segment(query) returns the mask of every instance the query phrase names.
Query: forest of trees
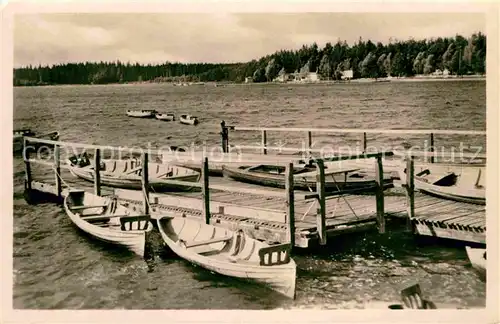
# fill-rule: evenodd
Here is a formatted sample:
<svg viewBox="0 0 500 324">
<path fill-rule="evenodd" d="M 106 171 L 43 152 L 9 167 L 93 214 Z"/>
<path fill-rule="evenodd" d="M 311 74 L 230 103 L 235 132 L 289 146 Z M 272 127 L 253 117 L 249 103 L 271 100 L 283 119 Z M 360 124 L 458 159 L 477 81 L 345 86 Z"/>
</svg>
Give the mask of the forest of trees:
<svg viewBox="0 0 500 324">
<path fill-rule="evenodd" d="M 470 74 L 484 74 L 486 62 L 486 36 L 481 33 L 476 33 L 468 38 L 458 35 L 453 38 L 439 38 L 427 40 L 412 40 L 390 42 L 389 44 L 375 43 L 361 39 L 352 46 L 341 40 L 334 44 L 327 43 L 324 48 L 319 48 L 317 44 L 305 45 L 299 50 L 282 50 L 259 59 L 244 63 L 220 64 L 197 63 L 189 64 L 167 62 L 160 65 L 145 65 L 117 62 L 83 63 L 73 63 L 50 66 L 31 66 L 14 69 L 14 85 L 95 84 L 139 82 L 198 82 L 219 81 L 242 82 L 248 77 L 252 77 L 254 82 L 262 82 L 271 81 L 281 74 L 299 72 L 317 72 L 322 79 L 339 80 L 343 70 L 353 70 L 354 78 L 376 78 L 390 76 L 405 77 L 431 73 L 438 69 L 442 70 L 447 69 L 453 74 L 463 75 Z"/>
</svg>

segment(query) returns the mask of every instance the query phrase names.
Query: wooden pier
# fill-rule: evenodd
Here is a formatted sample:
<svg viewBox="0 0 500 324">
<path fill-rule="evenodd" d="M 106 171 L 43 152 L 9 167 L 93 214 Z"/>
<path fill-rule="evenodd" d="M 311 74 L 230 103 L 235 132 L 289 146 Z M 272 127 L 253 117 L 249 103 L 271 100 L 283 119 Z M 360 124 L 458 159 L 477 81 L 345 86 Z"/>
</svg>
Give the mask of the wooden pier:
<svg viewBox="0 0 500 324">
<path fill-rule="evenodd" d="M 362 153 L 347 155 L 338 155 L 325 158 L 314 158 L 317 170 L 317 190 L 312 192 L 293 190 L 293 178 L 291 170 L 300 157 L 268 155 L 263 157 L 261 163 L 267 161 L 286 166 L 287 170 L 287 184 L 285 190 L 246 184 L 219 177 L 210 177 L 210 161 L 206 158 L 197 161 L 202 175 L 200 183 L 169 181 L 176 184 L 199 188 L 196 192 L 154 193 L 149 189 L 147 176 L 142 178 L 143 190 L 139 191 L 108 188 L 100 185 L 100 170 L 95 171 L 94 184 L 74 177 L 69 173 L 68 168 L 61 160 L 61 147 L 68 146 L 94 151 L 94 164 L 99 165 L 102 150 L 110 147 L 26 138 L 25 147 L 31 142 L 43 143 L 55 146 L 53 159 L 42 161 L 25 156 L 26 174 L 26 190 L 31 193 L 35 192 L 50 193 L 60 201 L 69 188 L 85 189 L 100 195 L 114 195 L 123 203 L 149 214 L 154 218 L 159 215 L 174 214 L 200 218 L 206 222 L 233 229 L 240 228 L 255 238 L 275 243 L 289 243 L 298 247 L 307 247 L 318 244 L 323 245 L 333 236 L 376 228 L 381 233 L 385 232 L 385 221 L 387 217 L 402 217 L 407 219 L 408 228 L 420 235 L 427 235 L 485 244 L 485 206 L 466 204 L 429 196 L 415 191 L 410 179 L 404 186 L 407 194 L 387 196 L 384 192 L 383 178 L 385 158 L 392 156 L 393 152 Z M 323 164 L 354 160 L 370 161 L 377 181 L 370 194 L 340 192 L 332 195 L 324 192 L 325 173 Z M 146 162 L 154 155 L 165 157 L 163 151 L 144 152 L 138 149 L 129 149 L 142 156 L 143 175 L 148 175 Z M 255 155 L 247 161 L 240 155 L 237 163 L 254 163 L 261 158 Z M 226 160 L 231 158 L 230 153 L 224 153 Z M 217 164 L 224 165 L 224 161 Z"/>
</svg>

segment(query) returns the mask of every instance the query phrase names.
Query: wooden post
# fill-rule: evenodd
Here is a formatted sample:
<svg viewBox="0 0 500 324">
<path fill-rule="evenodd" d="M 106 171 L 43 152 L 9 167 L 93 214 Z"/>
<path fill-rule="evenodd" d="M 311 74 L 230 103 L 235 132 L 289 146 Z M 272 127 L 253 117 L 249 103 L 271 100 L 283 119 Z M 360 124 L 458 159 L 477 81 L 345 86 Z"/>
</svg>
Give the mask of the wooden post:
<svg viewBox="0 0 500 324">
<path fill-rule="evenodd" d="M 434 134 L 432 133 L 430 133 L 430 147 L 429 151 L 432 152 L 434 152 Z M 431 155 L 430 160 L 431 163 L 434 163 L 434 155 Z"/>
<path fill-rule="evenodd" d="M 311 152 L 310 150 L 312 146 L 312 132 L 310 131 L 308 131 L 307 136 L 307 149 L 308 147 L 307 154 L 307 159 L 310 160 L 311 158 Z"/>
<path fill-rule="evenodd" d="M 23 148 L 23 153 L 25 165 L 25 188 L 28 192 L 29 193 L 31 191 L 32 187 L 32 181 L 31 166 L 29 160 L 30 159 L 28 147 L 28 142 L 25 137 L 24 139 Z"/>
<path fill-rule="evenodd" d="M 366 152 L 367 146 L 367 137 L 366 132 L 363 132 L 362 140 L 362 144 L 363 152 Z"/>
<path fill-rule="evenodd" d="M 265 156 L 267 153 L 267 134 L 266 130 L 262 130 L 262 134 L 261 138 L 262 142 L 262 152 Z"/>
<path fill-rule="evenodd" d="M 210 224 L 210 205 L 209 184 L 209 174 L 208 159 L 206 156 L 203 161 L 203 164 L 201 168 L 201 181 L 203 181 L 202 193 L 203 203 L 203 214 L 205 218 L 205 222 L 206 224 Z"/>
<path fill-rule="evenodd" d="M 318 195 L 318 199 L 319 207 L 317 210 L 317 218 L 316 216 L 317 229 L 319 237 L 319 245 L 325 245 L 327 240 L 326 233 L 326 216 L 325 193 L 325 180 L 324 161 L 320 159 L 316 160 L 317 178 L 316 190 Z"/>
<path fill-rule="evenodd" d="M 94 190 L 95 194 L 99 196 L 101 195 L 100 176 L 100 149 L 95 149 L 94 160 Z"/>
<path fill-rule="evenodd" d="M 228 131 L 228 127 L 226 127 L 225 122 L 223 119 L 221 122 L 221 131 L 222 145 L 222 149 L 223 153 L 228 153 L 229 151 L 229 144 Z"/>
<path fill-rule="evenodd" d="M 408 231 L 412 231 L 412 221 L 415 216 L 414 203 L 414 162 L 413 157 L 410 156 L 407 161 L 406 172 L 406 186 L 407 206 L 407 210 L 408 216 L 406 226 Z"/>
<path fill-rule="evenodd" d="M 377 221 L 378 229 L 381 234 L 385 233 L 385 223 L 384 200 L 384 179 L 383 168 L 382 157 L 380 154 L 376 159 L 376 166 L 375 166 L 377 186 L 376 191 L 376 199 Z"/>
<path fill-rule="evenodd" d="M 142 165 L 141 177 L 142 181 L 142 186 L 144 201 L 144 214 L 149 215 L 150 211 L 149 210 L 149 180 L 148 161 L 149 163 L 148 157 L 148 153 L 142 153 L 142 157 L 141 161 Z"/>
<path fill-rule="evenodd" d="M 61 178 L 60 157 L 60 149 L 59 145 L 55 145 L 54 148 L 54 159 L 55 179 L 57 201 L 60 202 L 62 197 L 62 183 Z"/>
<path fill-rule="evenodd" d="M 285 185 L 285 189 L 287 194 L 286 197 L 286 205 L 287 209 L 286 218 L 287 216 L 286 223 L 288 224 L 289 234 L 289 239 L 292 249 L 295 245 L 295 222 L 294 199 L 294 192 L 293 169 L 293 163 L 289 163 L 286 168 L 285 177 L 286 180 Z"/>
</svg>

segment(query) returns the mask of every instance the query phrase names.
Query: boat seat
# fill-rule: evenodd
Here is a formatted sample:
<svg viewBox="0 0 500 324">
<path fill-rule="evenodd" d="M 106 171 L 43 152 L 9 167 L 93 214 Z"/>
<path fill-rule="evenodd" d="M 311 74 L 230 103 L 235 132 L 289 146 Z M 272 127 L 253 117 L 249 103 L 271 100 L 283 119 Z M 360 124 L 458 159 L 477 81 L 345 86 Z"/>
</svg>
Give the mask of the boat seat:
<svg viewBox="0 0 500 324">
<path fill-rule="evenodd" d="M 68 208 L 72 211 L 82 210 L 84 209 L 99 208 L 103 208 L 108 206 L 107 204 L 104 204 L 100 205 L 92 205 L 74 206 Z"/>
<path fill-rule="evenodd" d="M 124 231 L 143 230 L 147 230 L 149 226 L 150 222 L 150 216 L 146 215 L 140 215 L 138 216 L 133 216 L 120 218 L 121 230 Z"/>
<path fill-rule="evenodd" d="M 260 263 L 261 266 L 271 266 L 289 263 L 291 259 L 290 256 L 291 245 L 288 243 L 282 244 L 270 246 L 269 247 L 261 248 L 258 253 L 259 253 Z M 274 253 L 278 254 L 276 260 L 273 260 L 273 255 Z"/>
<path fill-rule="evenodd" d="M 402 290 L 401 293 L 401 297 L 406 308 L 417 309 L 437 309 L 436 305 L 431 301 L 422 298 L 421 290 L 419 284 L 416 284 Z"/>
<path fill-rule="evenodd" d="M 184 241 L 180 240 L 184 245 L 187 249 L 188 248 L 205 245 L 216 243 L 225 242 L 230 240 L 231 238 L 232 240 L 232 236 L 226 236 L 224 237 L 214 238 L 206 240 L 200 241 Z"/>
<path fill-rule="evenodd" d="M 173 174 L 173 170 L 171 170 L 169 171 L 159 175 L 157 175 L 157 178 L 166 177 L 171 177 L 175 174 Z"/>
<path fill-rule="evenodd" d="M 110 219 L 109 215 L 91 214 L 87 215 L 81 215 L 80 218 L 90 223 L 107 222 L 110 220 Z"/>
<path fill-rule="evenodd" d="M 142 170 L 142 166 L 138 166 L 140 167 L 137 167 L 133 169 L 132 169 L 125 174 L 129 175 L 135 173 Z"/>
<path fill-rule="evenodd" d="M 359 168 L 348 168 L 346 169 L 337 169 L 326 172 L 325 173 L 325 177 L 331 175 L 345 174 L 353 172 L 358 171 L 361 169 Z"/>
</svg>

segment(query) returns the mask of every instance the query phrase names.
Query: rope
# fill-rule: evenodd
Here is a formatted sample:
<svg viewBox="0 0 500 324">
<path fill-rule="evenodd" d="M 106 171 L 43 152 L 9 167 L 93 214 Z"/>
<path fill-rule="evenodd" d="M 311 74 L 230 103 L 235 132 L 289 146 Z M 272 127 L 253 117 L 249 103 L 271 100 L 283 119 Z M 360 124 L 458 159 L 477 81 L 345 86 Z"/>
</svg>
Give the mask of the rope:
<svg viewBox="0 0 500 324">
<path fill-rule="evenodd" d="M 61 180 L 62 184 L 66 186 L 67 188 L 71 189 L 75 189 L 75 188 L 70 186 L 63 178 L 60 173 L 55 166 L 52 166 L 53 171 L 56 173 L 57 177 Z"/>
<path fill-rule="evenodd" d="M 146 195 L 146 193 L 145 188 L 142 188 L 142 190 L 143 194 L 146 199 L 145 200 L 150 212 L 153 210 L 149 200 L 149 195 Z"/>
<path fill-rule="evenodd" d="M 358 221 L 359 219 L 359 218 L 348 201 L 345 197 L 345 194 L 341 194 L 338 198 L 338 199 L 343 198 L 346 203 L 353 214 L 356 218 Z M 339 187 L 337 182 L 336 182 L 334 174 L 331 175 L 336 187 L 337 187 L 338 190 L 341 191 Z M 332 214 L 333 216 L 333 213 Z"/>
</svg>

